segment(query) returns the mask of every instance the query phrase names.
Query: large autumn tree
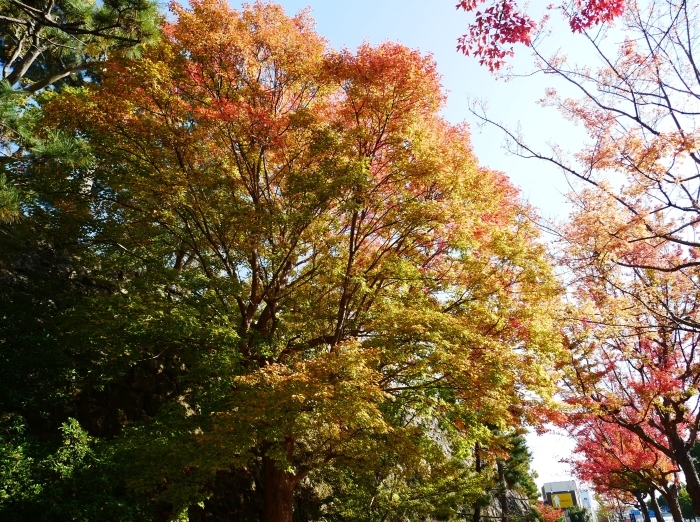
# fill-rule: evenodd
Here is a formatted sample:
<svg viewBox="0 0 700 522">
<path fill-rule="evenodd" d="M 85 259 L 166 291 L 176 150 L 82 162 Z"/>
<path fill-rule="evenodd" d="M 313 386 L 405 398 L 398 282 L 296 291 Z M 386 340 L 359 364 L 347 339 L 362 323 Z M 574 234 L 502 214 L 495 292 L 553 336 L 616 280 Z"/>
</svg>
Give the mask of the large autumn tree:
<svg viewBox="0 0 700 522">
<path fill-rule="evenodd" d="M 94 162 L 87 168 L 58 169 L 58 180 L 68 176 L 80 189 L 65 196 L 83 202 L 99 224 L 84 231 L 95 255 L 121 255 L 130 269 L 121 279 L 118 299 L 97 300 L 80 330 L 101 338 L 101 352 L 139 358 L 177 357 L 184 378 L 174 407 L 124 437 L 123 449 L 157 456 L 131 485 L 190 503 L 200 487 L 186 485 L 227 468 L 261 465 L 265 521 L 291 520 L 294 491 L 302 481 L 319 480 L 334 466 L 352 480 L 373 479 L 369 518 L 385 519 L 392 510 L 445 514 L 469 501 L 471 472 L 465 464 L 476 441 L 488 442 L 491 426 L 501 430 L 532 420 L 551 389 L 548 368 L 558 343 L 549 313 L 556 304 L 557 287 L 526 206 L 503 175 L 478 167 L 469 146 L 467 128 L 449 124 L 438 115 L 443 99 L 433 60 L 397 44 L 363 45 L 355 52 L 331 50 L 315 33 L 307 14 L 288 18 L 278 6 L 258 3 L 238 11 L 209 0 L 173 8 L 177 20 L 165 26 L 165 39 L 138 60 L 119 58 L 106 62 L 101 82 L 57 99 L 45 124 L 72 130 L 91 147 Z M 127 329 L 145 332 L 168 320 L 172 303 L 196 305 L 198 319 L 179 342 L 122 344 L 112 336 L 130 316 Z M 195 333 L 207 316 L 214 325 L 220 348 Z M 424 494 L 400 496 L 411 484 L 424 484 Z M 142 296 L 150 273 L 163 278 Z"/>
</svg>

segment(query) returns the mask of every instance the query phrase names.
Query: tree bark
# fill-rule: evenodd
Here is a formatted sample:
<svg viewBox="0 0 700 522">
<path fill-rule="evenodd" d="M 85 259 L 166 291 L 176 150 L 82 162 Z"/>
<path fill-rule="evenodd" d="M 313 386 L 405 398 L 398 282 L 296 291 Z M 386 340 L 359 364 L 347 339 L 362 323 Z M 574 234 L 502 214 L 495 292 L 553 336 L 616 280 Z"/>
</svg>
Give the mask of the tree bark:
<svg viewBox="0 0 700 522">
<path fill-rule="evenodd" d="M 294 491 L 296 486 L 299 481 L 298 477 L 279 468 L 276 461 L 265 455 L 263 459 L 264 497 L 264 501 L 263 522 L 292 522 L 293 514 L 293 507 Z M 282 445 L 290 460 L 293 453 L 294 443 L 292 439 L 287 439 Z"/>
<path fill-rule="evenodd" d="M 665 522 L 659 506 L 658 501 L 656 495 L 656 490 L 652 488 L 650 490 L 651 504 L 654 511 L 655 515 L 656 522 Z"/>
<path fill-rule="evenodd" d="M 508 491 L 506 482 L 505 477 L 505 462 L 500 460 L 497 463 L 498 476 L 499 480 L 499 494 L 502 513 L 502 517 L 501 518 L 502 522 L 508 522 L 509 519 L 507 491 Z"/>
<path fill-rule="evenodd" d="M 38 30 L 32 22 L 32 29 L 33 33 L 32 38 L 31 51 L 29 51 L 14 65 L 12 70 L 9 75 L 5 78 L 10 85 L 13 86 L 23 78 L 31 66 L 46 48 L 40 46 L 40 41 L 38 35 L 39 28 Z"/>
<path fill-rule="evenodd" d="M 683 472 L 686 480 L 686 488 L 692 502 L 693 509 L 696 514 L 700 515 L 700 479 L 692 459 L 689 454 L 689 449 L 681 438 L 679 436 L 675 437 L 669 437 L 669 441 L 672 445 L 674 454 L 674 459 Z M 678 492 L 676 488 L 675 499 L 675 503 L 678 504 Z"/>
<path fill-rule="evenodd" d="M 482 470 L 481 451 L 481 447 L 478 441 L 475 445 L 475 470 L 479 475 Z M 481 501 L 480 497 L 476 502 L 474 507 L 474 511 L 472 519 L 472 522 L 481 522 L 481 508 L 482 510 Z"/>
<path fill-rule="evenodd" d="M 641 491 L 635 490 L 633 493 L 639 504 L 639 507 L 644 517 L 645 522 L 651 522 L 651 520 L 648 509 L 643 499 L 643 495 Z"/>
<path fill-rule="evenodd" d="M 673 483 L 669 488 L 669 493 L 661 492 L 668 503 L 672 516 L 674 522 L 683 522 L 683 518 L 678 500 L 678 487 Z"/>
</svg>

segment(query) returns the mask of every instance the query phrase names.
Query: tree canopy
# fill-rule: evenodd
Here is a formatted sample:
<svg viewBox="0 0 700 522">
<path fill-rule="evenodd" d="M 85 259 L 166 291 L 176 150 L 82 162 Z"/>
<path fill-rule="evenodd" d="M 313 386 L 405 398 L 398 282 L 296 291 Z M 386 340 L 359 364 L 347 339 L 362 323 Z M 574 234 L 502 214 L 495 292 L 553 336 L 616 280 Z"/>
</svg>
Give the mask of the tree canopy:
<svg viewBox="0 0 700 522">
<path fill-rule="evenodd" d="M 450 124 L 439 115 L 444 99 L 434 60 L 399 44 L 361 45 L 356 51 L 331 49 L 316 33 L 306 12 L 289 18 L 279 6 L 259 2 L 237 11 L 219 2 L 204 0 L 173 8 L 173 18 L 161 26 L 162 38 L 133 53 L 107 51 L 93 80 L 41 93 L 25 125 L 32 142 L 6 161 L 8 181 L 24 189 L 20 215 L 2 222 L 0 266 L 4 280 L 2 375 L 14 384 L 1 396 L 11 442 L 7 462 L 20 459 L 6 476 L 42 491 L 33 470 L 63 462 L 55 449 L 37 442 L 63 432 L 77 456 L 65 474 L 104 485 L 113 480 L 124 489 L 104 494 L 132 507 L 121 519 L 149 516 L 190 517 L 216 507 L 209 501 L 217 488 L 233 488 L 230 512 L 277 522 L 320 508 L 334 519 L 386 520 L 458 517 L 479 498 L 492 477 L 472 466 L 476 446 L 485 467 L 510 462 L 506 481 L 533 494 L 522 441 L 502 445 L 501 439 L 539 421 L 554 388 L 551 368 L 561 344 L 554 317 L 560 290 L 529 209 L 504 175 L 479 166 L 471 150 L 467 126 Z M 135 39 L 97 19 L 76 33 L 117 43 Z M 6 512 L 39 500 L 20 487 L 6 493 Z"/>
</svg>

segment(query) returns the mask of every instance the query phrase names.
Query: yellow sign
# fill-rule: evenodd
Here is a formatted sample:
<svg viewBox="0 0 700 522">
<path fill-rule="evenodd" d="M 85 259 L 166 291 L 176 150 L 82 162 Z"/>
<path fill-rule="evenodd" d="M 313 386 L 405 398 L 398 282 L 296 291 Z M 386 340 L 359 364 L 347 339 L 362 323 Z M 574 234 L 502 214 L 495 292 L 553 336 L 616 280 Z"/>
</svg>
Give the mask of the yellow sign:
<svg viewBox="0 0 700 522">
<path fill-rule="evenodd" d="M 565 508 L 574 507 L 573 499 L 571 493 L 551 493 L 552 506 L 555 508 Z"/>
</svg>

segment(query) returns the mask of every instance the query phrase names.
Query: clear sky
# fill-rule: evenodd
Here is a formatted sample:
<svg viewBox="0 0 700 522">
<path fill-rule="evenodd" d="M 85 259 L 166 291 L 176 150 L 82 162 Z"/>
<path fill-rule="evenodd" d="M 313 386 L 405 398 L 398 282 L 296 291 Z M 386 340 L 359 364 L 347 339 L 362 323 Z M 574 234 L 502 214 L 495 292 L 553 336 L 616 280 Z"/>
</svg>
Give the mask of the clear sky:
<svg viewBox="0 0 700 522">
<path fill-rule="evenodd" d="M 490 117 L 514 127 L 520 126 L 525 136 L 543 145 L 551 141 L 570 147 L 580 145 L 583 136 L 581 129 L 563 120 L 554 108 L 543 108 L 536 102 L 543 97 L 545 87 L 553 86 L 554 78 L 544 75 L 508 81 L 497 80 L 474 60 L 456 52 L 456 39 L 465 31 L 468 15 L 455 9 L 456 0 L 278 0 L 290 15 L 308 6 L 317 24 L 317 31 L 336 48 L 354 48 L 365 40 L 375 44 L 388 40 L 396 41 L 434 56 L 443 77 L 443 84 L 449 96 L 444 115 L 452 122 L 468 121 L 471 125 L 473 146 L 481 164 L 505 172 L 515 184 L 521 187 L 523 196 L 539 209 L 545 217 L 564 219 L 568 212 L 563 194 L 568 190 L 564 177 L 556 170 L 536 160 L 527 160 L 507 155 L 502 147 L 504 136 L 494 127 L 478 128 L 477 120 L 469 111 L 469 100 L 477 98 L 488 103 Z M 568 466 L 560 463 L 560 459 L 568 456 L 573 444 L 566 438 L 552 434 L 541 437 L 529 436 L 529 444 L 535 456 L 533 467 L 539 475 L 538 484 L 571 478 Z M 547 39 L 551 48 L 564 46 L 569 53 L 578 51 L 578 44 L 564 27 L 554 25 L 553 35 Z M 526 47 L 516 48 L 515 71 L 531 69 L 532 59 Z M 532 11 L 542 13 L 545 2 L 537 0 L 531 2 Z"/>
</svg>

